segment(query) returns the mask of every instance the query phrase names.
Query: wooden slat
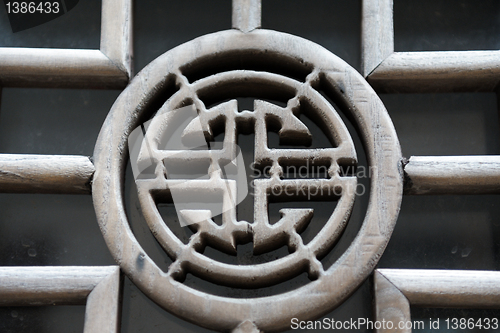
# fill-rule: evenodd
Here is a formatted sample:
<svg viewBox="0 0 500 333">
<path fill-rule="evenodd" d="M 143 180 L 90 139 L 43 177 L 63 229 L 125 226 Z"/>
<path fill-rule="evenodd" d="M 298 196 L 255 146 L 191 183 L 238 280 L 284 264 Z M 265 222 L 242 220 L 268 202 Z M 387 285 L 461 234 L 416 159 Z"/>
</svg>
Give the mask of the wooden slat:
<svg viewBox="0 0 500 333">
<path fill-rule="evenodd" d="M 103 332 L 119 332 L 120 306 L 120 295 L 121 291 L 120 282 L 120 271 L 119 267 L 115 266 L 106 277 L 99 282 L 89 295 L 87 299 L 87 303 L 85 317 L 84 333 Z"/>
<path fill-rule="evenodd" d="M 132 0 L 102 0 L 101 50 L 58 49 L 44 48 L 0 48 L 0 86 L 13 87 L 51 87 L 74 88 L 97 88 L 118 89 L 126 86 L 132 74 Z"/>
<path fill-rule="evenodd" d="M 115 65 L 119 67 L 122 72 L 127 74 L 128 78 L 132 77 L 133 34 L 133 23 L 132 0 L 110 0 L 102 2 L 101 27 L 101 42 L 100 49 Z"/>
<path fill-rule="evenodd" d="M 397 287 L 388 280 L 377 269 L 374 273 L 374 285 L 375 293 L 374 297 L 375 301 L 375 320 L 378 321 L 392 322 L 392 325 L 385 325 L 380 329 L 374 331 L 377 333 L 388 333 L 392 332 L 405 333 L 411 333 L 412 330 L 405 327 L 399 329 L 395 331 L 392 329 L 388 329 L 388 327 L 394 327 L 399 328 L 398 324 L 402 322 L 405 323 L 411 320 L 410 305 L 409 301 L 401 292 Z"/>
<path fill-rule="evenodd" d="M 0 192 L 9 193 L 45 193 L 68 194 L 91 194 L 90 183 L 95 169 L 93 164 L 88 157 L 82 156 L 47 155 L 0 154 Z"/>
<path fill-rule="evenodd" d="M 98 284 L 109 275 L 115 273 L 117 269 L 117 266 L 105 267 L 99 267 L 45 266 L 47 267 L 0 267 L 0 305 L 5 306 L 36 305 L 71 304 L 85 304 L 87 297 Z"/>
<path fill-rule="evenodd" d="M 240 30 L 243 32 L 249 32 L 253 30 L 261 27 L 261 0 L 232 0 L 232 28 Z"/>
<path fill-rule="evenodd" d="M 377 91 L 390 93 L 399 92 L 442 92 L 479 91 L 494 92 L 500 80 L 500 51 L 441 51 L 437 52 L 395 52 L 387 58 L 368 76 L 367 80 Z"/>
<path fill-rule="evenodd" d="M 464 307 L 477 308 L 500 307 L 500 272 L 490 271 L 438 270 L 396 269 L 379 269 L 378 272 L 399 289 L 409 300 L 411 304 L 424 307 Z"/>
<path fill-rule="evenodd" d="M 124 87 L 128 81 L 128 77 L 107 57 L 100 50 L 84 50 L 29 48 L 0 48 L 0 85 L 10 87 L 70 87 L 93 88 L 115 88 Z"/>
<path fill-rule="evenodd" d="M 393 6 L 393 0 L 363 0 L 362 7 L 362 75 L 366 77 L 384 60 L 394 52 Z"/>
<path fill-rule="evenodd" d="M 404 194 L 485 194 L 500 193 L 500 156 L 412 156 L 404 168 L 406 178 Z"/>
</svg>

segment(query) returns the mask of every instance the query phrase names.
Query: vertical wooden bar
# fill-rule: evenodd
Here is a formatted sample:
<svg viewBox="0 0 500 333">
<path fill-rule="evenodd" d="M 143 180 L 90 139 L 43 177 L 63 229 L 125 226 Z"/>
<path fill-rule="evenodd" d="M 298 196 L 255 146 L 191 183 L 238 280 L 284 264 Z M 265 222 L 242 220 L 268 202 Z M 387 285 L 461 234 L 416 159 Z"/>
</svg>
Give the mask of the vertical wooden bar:
<svg viewBox="0 0 500 333">
<path fill-rule="evenodd" d="M 131 78 L 132 74 L 133 40 L 133 13 L 132 0 L 102 0 L 102 7 L 101 30 L 101 41 L 100 50 L 117 66 Z"/>
<path fill-rule="evenodd" d="M 375 320 L 380 322 L 385 321 L 385 328 L 377 329 L 374 331 L 377 333 L 388 333 L 392 332 L 405 333 L 411 333 L 412 330 L 401 324 L 411 322 L 410 304 L 408 300 L 395 285 L 388 281 L 377 269 L 374 273 L 375 303 Z"/>
<path fill-rule="evenodd" d="M 246 33 L 261 27 L 261 13 L 262 9 L 261 0 L 232 0 L 232 27 Z"/>
<path fill-rule="evenodd" d="M 363 0 L 362 6 L 362 75 L 366 77 L 385 59 L 394 52 L 394 39 L 393 16 L 393 0 Z"/>
<path fill-rule="evenodd" d="M 121 288 L 120 271 L 119 267 L 115 267 L 113 271 L 96 286 L 88 296 L 85 316 L 84 333 L 103 332 L 107 332 L 112 333 L 119 332 L 120 322 L 120 294 Z"/>
</svg>

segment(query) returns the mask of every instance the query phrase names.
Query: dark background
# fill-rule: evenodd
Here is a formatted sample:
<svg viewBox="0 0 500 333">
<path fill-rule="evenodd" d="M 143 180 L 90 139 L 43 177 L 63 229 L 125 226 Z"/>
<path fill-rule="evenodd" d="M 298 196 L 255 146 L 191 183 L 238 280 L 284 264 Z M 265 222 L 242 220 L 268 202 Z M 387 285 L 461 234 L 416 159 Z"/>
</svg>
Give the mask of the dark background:
<svg viewBox="0 0 500 333">
<path fill-rule="evenodd" d="M 497 196 L 417 196 L 404 197 L 400 216 L 392 238 L 378 266 L 385 268 L 420 268 L 498 270 L 500 263 L 500 210 Z M 114 263 L 98 227 L 90 196 L 0 194 L 0 265 L 110 265 Z M 92 155 L 94 144 L 104 119 L 120 91 L 3 88 L 0 109 L 0 153 Z M 381 95 L 396 128 L 405 156 L 427 155 L 498 154 L 500 149 L 499 125 L 496 96 L 492 93 L 448 93 L 444 94 L 417 94 Z M 500 49 L 500 0 L 395 0 L 395 51 Z M 138 0 L 134 6 L 134 47 L 136 72 L 167 50 L 203 34 L 231 28 L 231 3 L 227 0 L 203 1 L 199 0 L 169 1 Z M 294 34 L 317 42 L 360 70 L 360 1 L 330 0 L 263 0 L 263 27 Z M 0 10 L 0 47 L 99 48 L 100 32 L 100 0 L 83 0 L 70 12 L 48 23 L 12 34 L 5 11 Z M 80 306 L 30 308 L 0 308 L 0 332 L 82 332 L 84 307 Z M 155 305 L 127 279 L 124 280 L 122 332 L 203 332 L 207 331 L 177 318 Z M 326 316 L 337 320 L 372 316 L 371 282 L 367 280 L 356 293 L 337 309 Z M 413 318 L 464 316 L 485 317 L 498 316 L 498 311 L 442 310 L 412 309 Z M 151 251 L 158 249 L 148 230 L 137 227 L 134 231 L 143 242 L 151 242 Z M 363 206 L 367 199 L 362 197 L 355 208 L 352 225 L 363 216 Z M 136 198 L 132 193 L 127 198 L 132 219 L 138 220 L 133 211 Z M 356 228 L 346 230 L 344 242 L 355 235 Z M 318 215 L 327 208 L 317 207 Z"/>
</svg>

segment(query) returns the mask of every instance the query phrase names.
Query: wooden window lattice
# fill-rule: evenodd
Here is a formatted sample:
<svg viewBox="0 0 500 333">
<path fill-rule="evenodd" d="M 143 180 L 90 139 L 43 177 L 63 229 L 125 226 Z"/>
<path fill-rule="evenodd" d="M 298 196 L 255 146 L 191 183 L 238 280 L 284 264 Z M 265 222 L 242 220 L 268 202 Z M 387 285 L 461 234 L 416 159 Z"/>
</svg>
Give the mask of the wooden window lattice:
<svg viewBox="0 0 500 333">
<path fill-rule="evenodd" d="M 0 87 L 92 88 L 120 89 L 126 86 L 132 74 L 132 0 L 102 0 L 101 42 L 99 50 L 85 50 L 38 48 L 0 48 Z M 86 304 L 84 332 L 119 332 L 120 271 L 118 266 L 100 267 L 76 266 L 48 267 L 0 267 L 0 306 L 36 305 Z M 90 182 L 95 169 L 89 158 L 85 156 L 0 154 L 0 191 L 6 193 L 47 193 L 70 194 L 91 194 Z"/>
<path fill-rule="evenodd" d="M 393 0 L 362 0 L 362 73 L 375 90 L 382 93 L 415 92 L 450 92 L 477 91 L 496 92 L 500 81 L 500 51 L 394 52 Z M 102 0 L 101 50 L 78 50 L 11 48 L 0 48 L 0 85 L 7 87 L 48 87 L 123 88 L 131 77 L 132 35 L 132 0 Z M 496 286 L 499 280 L 497 272 L 468 271 L 398 270 L 375 270 L 374 277 L 376 320 L 410 320 L 409 304 L 449 306 L 488 307 L 500 305 L 500 294 Z M 55 298 L 62 302 L 84 302 L 87 296 L 100 300 L 87 303 L 87 314 L 92 313 L 94 306 L 100 307 L 102 299 L 110 297 L 111 303 L 104 305 L 113 315 L 94 317 L 90 314 L 84 330 L 90 332 L 95 324 L 110 325 L 110 330 L 117 330 L 119 278 L 116 267 L 75 268 L 71 267 L 30 268 L 0 268 L 0 304 L 31 304 L 41 300 L 33 297 L 35 289 L 43 294 L 42 303 Z M 404 195 L 451 194 L 500 194 L 500 156 L 412 156 L 404 163 L 405 179 Z M 71 193 L 92 194 L 91 181 L 95 170 L 90 158 L 82 156 L 56 156 L 0 154 L 0 191 L 12 193 Z M 246 32 L 260 27 L 261 2 L 257 0 L 233 0 L 233 27 Z M 64 288 L 74 286 L 78 294 L 67 296 L 57 285 Z M 396 302 L 399 313 L 385 311 L 389 302 Z M 31 290 L 20 286 L 31 280 L 34 286 Z M 445 303 L 435 295 L 450 295 Z M 46 282 L 48 277 L 53 277 L 59 284 Z"/>
</svg>

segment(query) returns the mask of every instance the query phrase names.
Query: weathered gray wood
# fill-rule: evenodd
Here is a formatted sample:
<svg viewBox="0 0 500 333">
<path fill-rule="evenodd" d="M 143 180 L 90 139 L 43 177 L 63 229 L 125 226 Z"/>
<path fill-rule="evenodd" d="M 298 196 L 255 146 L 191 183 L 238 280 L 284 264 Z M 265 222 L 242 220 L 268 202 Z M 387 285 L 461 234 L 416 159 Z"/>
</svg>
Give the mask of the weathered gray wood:
<svg viewBox="0 0 500 333">
<path fill-rule="evenodd" d="M 442 51 L 438 52 L 398 52 L 394 53 L 384 60 L 367 78 L 368 82 L 379 92 L 443 92 L 466 91 L 485 91 L 490 92 L 494 91 L 500 80 L 500 51 Z"/>
<path fill-rule="evenodd" d="M 477 194 L 500 193 L 500 156 L 412 156 L 404 167 L 406 179 L 405 180 L 405 194 Z"/>
<path fill-rule="evenodd" d="M 133 36 L 133 8 L 131 0 L 114 0 L 112 1 L 102 1 L 101 28 L 101 41 L 100 50 L 119 68 L 121 72 L 127 74 L 127 80 L 132 77 Z"/>
<path fill-rule="evenodd" d="M 88 157 L 83 156 L 57 155 L 33 155 L 11 154 L 0 154 L 0 192 L 11 193 L 44 193 L 79 194 L 91 194 L 90 183 L 95 169 L 93 164 Z"/>
<path fill-rule="evenodd" d="M 69 304 L 85 304 L 87 297 L 98 284 L 111 274 L 116 274 L 117 266 L 102 267 L 49 266 L 45 267 L 0 267 L 0 305 L 5 306 L 38 305 Z"/>
<path fill-rule="evenodd" d="M 393 6 L 393 0 L 363 0 L 362 5 L 362 38 L 361 42 L 362 52 L 362 75 L 366 77 L 381 63 L 394 52 Z"/>
<path fill-rule="evenodd" d="M 85 50 L 30 48 L 0 48 L 0 85 L 12 87 L 38 87 L 91 88 L 122 88 L 126 86 L 131 76 L 132 38 L 132 9 L 131 0 L 102 0 L 102 15 L 101 50 Z"/>
<path fill-rule="evenodd" d="M 411 321 L 410 304 L 408 300 L 397 287 L 385 278 L 380 272 L 380 270 L 376 270 L 374 273 L 375 305 L 375 320 L 380 321 L 391 322 L 393 326 L 386 325 L 384 330 L 383 328 L 374 330 L 378 333 L 387 333 L 391 332 L 406 333 L 411 333 L 412 330 L 405 327 L 399 328 L 400 323 L 404 323 Z M 390 327 L 394 327 L 396 329 L 387 329 Z"/>
<path fill-rule="evenodd" d="M 406 92 L 443 92 L 466 91 L 494 91 L 500 81 L 500 51 L 450 51 L 428 52 L 394 52 L 393 4 L 393 0 L 363 0 L 362 9 L 362 73 L 377 92 L 385 93 Z"/>
<path fill-rule="evenodd" d="M 0 48 L 0 85 L 11 87 L 71 87 L 94 88 L 113 88 L 124 87 L 128 81 L 128 77 L 107 57 L 99 50 L 42 49 L 33 48 Z"/>
<path fill-rule="evenodd" d="M 233 333 L 258 333 L 262 332 L 250 321 L 247 320 L 242 323 L 231 332 Z"/>
<path fill-rule="evenodd" d="M 500 125 L 500 86 L 497 86 L 496 91 L 497 108 L 498 122 L 499 127 Z M 1 98 L 1 94 L 0 96 Z"/>
<path fill-rule="evenodd" d="M 120 269 L 116 266 L 111 268 L 109 274 L 99 282 L 88 296 L 85 317 L 84 333 L 105 332 L 119 332 L 120 304 L 120 294 L 121 290 L 120 285 Z"/>
<path fill-rule="evenodd" d="M 261 0 L 232 0 L 232 27 L 240 30 L 243 32 L 249 32 L 253 30 L 261 27 Z"/>
<path fill-rule="evenodd" d="M 377 271 L 394 285 L 407 297 L 411 304 L 424 307 L 464 307 L 476 308 L 500 307 L 500 272 L 493 271 L 453 270 L 429 270 L 407 269 L 381 269 Z"/>
<path fill-rule="evenodd" d="M 349 65 L 320 46 L 292 35 L 258 29 L 248 33 L 233 29 L 204 36 L 173 49 L 159 57 L 138 74 L 116 101 L 101 130 L 94 152 L 96 171 L 93 181 L 92 195 L 98 221 L 110 251 L 123 270 L 140 289 L 159 305 L 180 317 L 207 328 L 228 331 L 239 329 L 273 331 L 289 329 L 291 317 L 306 320 L 322 316 L 346 299 L 372 272 L 388 242 L 399 212 L 403 188 L 402 156 L 396 133 L 388 114 L 378 96 L 363 78 Z M 137 127 L 150 111 L 151 99 L 174 83 L 180 89 L 171 96 L 164 93 L 165 102 L 155 117 L 161 117 L 178 108 L 189 98 L 195 104 L 202 125 L 209 123 L 210 113 L 205 111 L 198 94 L 225 99 L 256 93 L 258 98 L 289 91 L 294 93 L 286 105 L 291 109 L 298 102 L 308 104 L 334 140 L 339 139 L 339 155 L 329 158 L 353 157 L 344 153 L 348 147 L 331 124 L 335 111 L 321 106 L 326 102 L 312 86 L 320 80 L 326 95 L 337 103 L 355 121 L 372 168 L 370 199 L 364 222 L 356 238 L 334 264 L 325 270 L 317 259 L 322 252 L 331 249 L 337 235 L 326 228 L 305 245 L 294 229 L 300 227 L 308 216 L 304 213 L 289 229 L 289 236 L 285 240 L 294 251 L 285 257 L 258 265 L 233 265 L 219 262 L 199 252 L 209 241 L 217 246 L 233 246 L 239 238 L 253 239 L 261 227 L 247 227 L 248 222 L 225 219 L 221 229 L 206 219 L 197 224 L 197 230 L 187 244 L 181 242 L 161 220 L 151 192 L 145 192 L 146 184 L 138 194 L 145 219 L 157 240 L 174 261 L 167 271 L 159 267 L 137 241 L 130 226 L 123 202 L 124 184 L 123 176 L 127 163 L 127 145 L 130 132 Z M 297 289 L 267 297 L 241 299 L 216 296 L 193 289 L 175 280 L 186 274 L 200 274 L 202 278 L 210 277 L 224 286 L 232 275 L 234 284 L 240 284 L 248 278 L 250 268 L 258 281 L 253 284 L 271 285 L 300 265 L 317 280 Z M 221 59 L 231 65 L 245 66 L 248 58 L 232 56 L 236 53 L 248 55 L 252 62 L 271 69 L 278 62 L 309 73 L 305 81 L 295 88 L 288 79 L 272 73 L 235 70 L 189 81 L 187 76 L 190 69 L 202 73 L 220 63 Z M 229 101 L 215 106 L 226 119 L 225 136 L 231 144 L 233 136 L 227 134 L 243 124 L 248 132 L 266 124 L 260 112 L 236 112 Z M 156 186 L 165 180 L 163 169 L 157 164 L 155 179 L 141 179 L 135 184 L 158 181 Z M 333 215 L 346 213 L 339 203 L 335 211 L 326 223 L 334 225 L 338 219 Z M 271 236 L 281 227 L 274 225 L 261 228 Z M 182 158 L 185 163 L 191 163 L 196 153 L 192 151 Z M 154 118 L 147 129 L 161 128 Z M 155 195 L 166 195 L 169 188 L 163 186 Z M 300 128 L 283 120 L 284 127 Z M 332 168 L 332 177 L 338 177 L 338 168 Z M 303 160 L 303 154 L 294 153 L 296 160 Z M 242 117 L 238 124 L 233 121 L 233 116 Z M 268 274 L 277 267 L 276 274 Z M 286 117 L 287 109 L 280 114 Z M 342 225 L 348 218 L 339 220 Z M 299 134 L 302 139 L 306 131 Z"/>
</svg>

